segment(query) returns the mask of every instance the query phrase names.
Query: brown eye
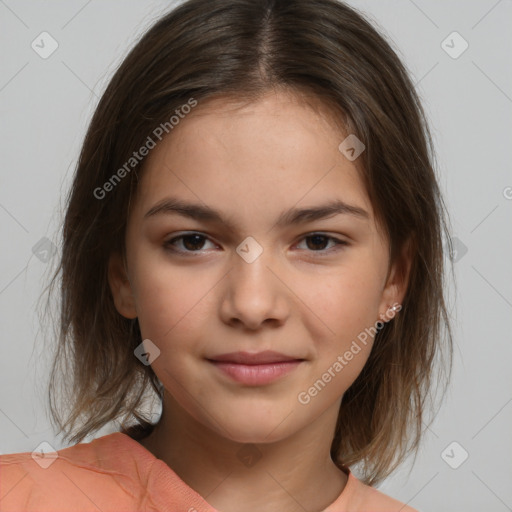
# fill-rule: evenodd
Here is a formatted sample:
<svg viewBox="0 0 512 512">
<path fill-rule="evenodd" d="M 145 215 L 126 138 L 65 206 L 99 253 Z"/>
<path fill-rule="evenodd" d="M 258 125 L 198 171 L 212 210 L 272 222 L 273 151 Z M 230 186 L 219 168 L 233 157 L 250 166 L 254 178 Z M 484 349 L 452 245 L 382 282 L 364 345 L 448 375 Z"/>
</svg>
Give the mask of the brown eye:
<svg viewBox="0 0 512 512">
<path fill-rule="evenodd" d="M 183 254 L 196 252 L 200 252 L 204 247 L 207 237 L 204 235 L 196 233 L 192 233 L 190 234 L 184 234 L 173 238 L 165 242 L 164 245 L 165 249 L 177 253 L 183 253 Z"/>
<path fill-rule="evenodd" d="M 337 250 L 336 246 L 348 245 L 348 243 L 344 241 L 331 236 L 319 233 L 315 233 L 304 237 L 303 240 L 307 241 L 306 242 L 306 249 L 312 252 L 327 253 L 333 250 Z M 326 248 L 331 241 L 334 245 L 327 249 Z"/>
</svg>

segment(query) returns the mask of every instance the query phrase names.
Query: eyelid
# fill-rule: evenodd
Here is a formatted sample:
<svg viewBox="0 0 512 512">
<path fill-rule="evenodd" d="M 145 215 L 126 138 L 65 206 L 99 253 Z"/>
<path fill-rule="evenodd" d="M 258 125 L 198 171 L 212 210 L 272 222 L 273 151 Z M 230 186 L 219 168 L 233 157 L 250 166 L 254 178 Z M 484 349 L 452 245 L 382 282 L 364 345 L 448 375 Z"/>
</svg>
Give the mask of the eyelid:
<svg viewBox="0 0 512 512">
<path fill-rule="evenodd" d="M 334 242 L 334 246 L 329 249 L 319 250 L 320 251 L 308 250 L 304 251 L 309 254 L 314 254 L 318 257 L 326 257 L 338 252 L 346 246 L 352 245 L 350 243 L 337 235 L 336 236 L 326 233 L 319 231 L 314 231 L 302 235 L 298 241 L 293 245 L 296 245 L 301 242 L 307 239 L 314 236 L 321 236 L 327 238 L 328 242 Z"/>
<path fill-rule="evenodd" d="M 170 252 L 177 254 L 193 255 L 195 254 L 199 255 L 203 252 L 202 250 L 194 251 L 186 251 L 175 249 L 171 244 L 176 241 L 184 238 L 190 236 L 197 235 L 217 245 L 211 238 L 211 237 L 202 232 L 196 231 L 188 232 L 178 232 L 177 234 L 173 234 L 170 238 L 165 240 L 163 244 L 164 248 Z"/>
<path fill-rule="evenodd" d="M 316 251 L 312 250 L 305 250 L 309 253 L 316 254 L 320 257 L 323 255 L 329 255 L 337 251 L 346 246 L 352 245 L 348 241 L 342 238 L 339 238 L 339 235 L 334 236 L 324 232 L 318 231 L 313 231 L 304 234 L 293 244 L 296 245 L 308 238 L 315 236 L 322 236 L 335 243 L 335 245 L 329 249 Z M 199 255 L 203 253 L 202 249 L 195 251 L 186 251 L 175 249 L 172 245 L 172 243 L 188 236 L 197 235 L 213 243 L 215 243 L 209 236 L 202 232 L 196 231 L 189 231 L 185 232 L 180 232 L 176 233 L 170 238 L 164 241 L 164 247 L 166 250 L 175 254 L 186 255 Z"/>
</svg>

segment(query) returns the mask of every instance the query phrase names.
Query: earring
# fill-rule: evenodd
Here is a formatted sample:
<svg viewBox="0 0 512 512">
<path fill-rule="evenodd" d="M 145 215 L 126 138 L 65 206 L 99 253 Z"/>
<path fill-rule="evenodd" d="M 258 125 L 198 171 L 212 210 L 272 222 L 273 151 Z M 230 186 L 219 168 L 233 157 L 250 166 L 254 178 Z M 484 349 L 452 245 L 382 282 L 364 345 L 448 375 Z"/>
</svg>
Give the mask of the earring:
<svg viewBox="0 0 512 512">
<path fill-rule="evenodd" d="M 392 306 L 388 305 L 388 309 L 387 309 L 386 313 L 381 315 L 380 318 L 386 323 L 392 319 L 393 319 L 396 313 L 402 309 L 402 307 L 400 304 L 396 304 Z"/>
</svg>

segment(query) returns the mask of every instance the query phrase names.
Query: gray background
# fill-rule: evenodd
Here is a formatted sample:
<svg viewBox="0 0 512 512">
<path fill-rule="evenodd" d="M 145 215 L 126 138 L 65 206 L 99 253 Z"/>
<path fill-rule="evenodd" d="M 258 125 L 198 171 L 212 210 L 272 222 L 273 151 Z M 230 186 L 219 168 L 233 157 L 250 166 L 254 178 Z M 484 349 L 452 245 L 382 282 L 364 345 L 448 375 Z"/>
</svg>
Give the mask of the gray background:
<svg viewBox="0 0 512 512">
<path fill-rule="evenodd" d="M 379 488 L 422 511 L 512 511 L 512 443 L 511 439 L 512 407 L 510 322 L 512 309 L 512 177 L 510 161 L 512 104 L 511 32 L 512 4 L 510 0 L 437 1 L 417 0 L 355 0 L 348 3 L 365 12 L 392 43 L 413 76 L 427 111 L 436 142 L 441 186 L 451 215 L 458 256 L 455 264 L 457 289 L 451 287 L 456 347 L 453 379 L 438 416 L 428 430 L 416 461 L 404 465 Z M 36 302 L 43 289 L 52 260 L 46 262 L 47 238 L 56 242 L 64 195 L 67 191 L 88 120 L 112 72 L 145 29 L 172 5 L 163 1 L 66 0 L 47 2 L 0 0 L 1 65 L 0 93 L 2 157 L 0 176 L 0 308 L 2 331 L 0 381 L 0 453 L 32 451 L 44 440 L 57 449 L 65 446 L 52 433 L 44 405 L 48 366 L 36 312 Z M 53 54 L 44 60 L 30 46 L 43 30 L 49 32 L 59 45 Z M 447 36 L 456 30 L 470 46 L 455 59 L 444 50 L 450 44 L 452 53 L 460 51 L 462 42 Z M 113 431 L 105 428 L 97 436 Z M 470 455 L 462 464 L 464 451 Z"/>
</svg>

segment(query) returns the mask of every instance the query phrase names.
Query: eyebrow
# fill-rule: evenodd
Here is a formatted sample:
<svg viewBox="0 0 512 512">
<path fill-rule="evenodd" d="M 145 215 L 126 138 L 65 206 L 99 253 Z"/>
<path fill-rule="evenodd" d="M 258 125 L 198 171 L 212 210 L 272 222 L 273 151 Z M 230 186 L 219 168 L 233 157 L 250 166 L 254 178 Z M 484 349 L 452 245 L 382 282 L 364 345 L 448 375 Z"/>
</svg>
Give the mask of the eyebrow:
<svg viewBox="0 0 512 512">
<path fill-rule="evenodd" d="M 296 225 L 328 218 L 342 214 L 349 215 L 362 220 L 369 220 L 370 216 L 368 212 L 359 206 L 351 205 L 339 199 L 324 204 L 307 208 L 292 208 L 280 214 L 275 224 L 276 226 L 281 227 L 292 225 Z M 175 214 L 196 220 L 213 223 L 223 224 L 233 231 L 235 231 L 235 227 L 231 221 L 224 218 L 220 212 L 204 204 L 192 203 L 175 198 L 169 197 L 160 201 L 148 210 L 144 216 L 144 220 L 158 215 L 170 215 Z"/>
</svg>

